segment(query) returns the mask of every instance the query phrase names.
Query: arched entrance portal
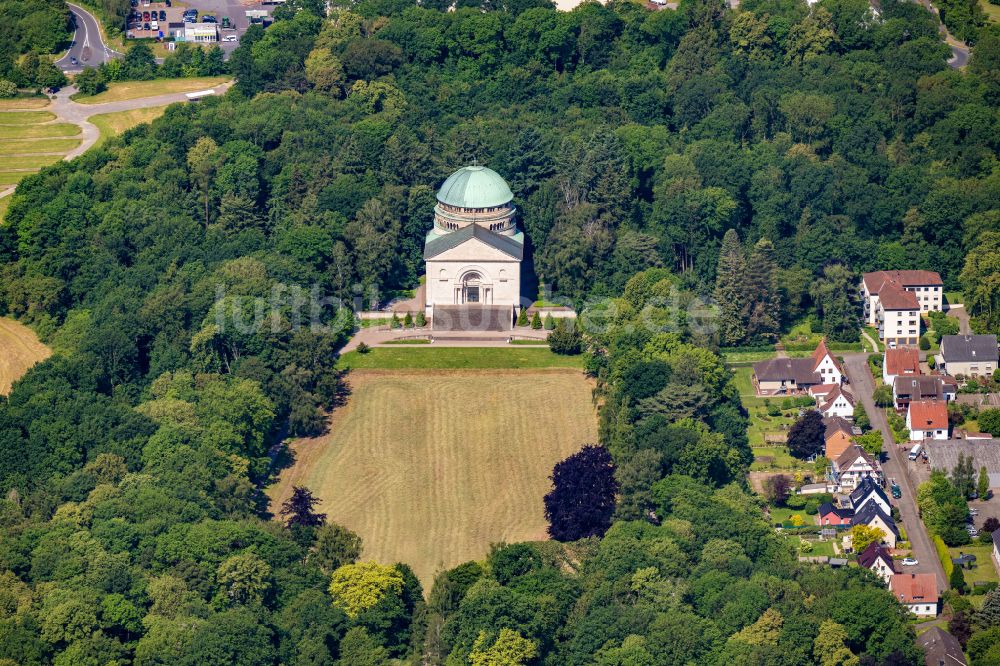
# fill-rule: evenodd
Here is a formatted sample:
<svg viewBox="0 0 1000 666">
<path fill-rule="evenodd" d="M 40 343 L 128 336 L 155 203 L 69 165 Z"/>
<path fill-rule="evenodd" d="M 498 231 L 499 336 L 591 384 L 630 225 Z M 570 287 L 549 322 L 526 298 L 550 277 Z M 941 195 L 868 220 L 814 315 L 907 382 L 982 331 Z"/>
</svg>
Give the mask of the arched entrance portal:
<svg viewBox="0 0 1000 666">
<path fill-rule="evenodd" d="M 478 303 L 483 302 L 484 293 L 482 293 L 482 278 L 480 274 L 476 272 L 470 272 L 463 277 L 462 282 L 462 303 Z"/>
</svg>

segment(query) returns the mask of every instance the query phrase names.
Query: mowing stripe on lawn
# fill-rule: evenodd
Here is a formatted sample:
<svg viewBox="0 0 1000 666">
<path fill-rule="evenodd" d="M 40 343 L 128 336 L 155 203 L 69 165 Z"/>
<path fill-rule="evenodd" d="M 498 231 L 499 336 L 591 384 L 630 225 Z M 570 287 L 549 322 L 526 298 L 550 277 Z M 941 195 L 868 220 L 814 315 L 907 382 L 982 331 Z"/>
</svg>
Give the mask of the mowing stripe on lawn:
<svg viewBox="0 0 1000 666">
<path fill-rule="evenodd" d="M 0 139 L 26 139 L 37 138 L 70 137 L 79 135 L 82 130 L 78 125 L 67 123 L 54 123 L 47 124 L 20 126 L 8 126 L 0 125 Z"/>
<path fill-rule="evenodd" d="M 43 167 L 56 163 L 62 159 L 62 155 L 31 155 L 33 156 L 9 157 L 4 157 L 2 164 L 3 168 L 10 170 L 24 169 L 31 170 L 37 170 Z"/>
<path fill-rule="evenodd" d="M 68 139 L 48 138 L 46 139 L 11 140 L 0 140 L 0 155 L 24 155 L 48 153 L 66 153 L 81 144 L 79 139 Z"/>
<path fill-rule="evenodd" d="M 18 183 L 24 178 L 37 172 L 37 170 L 32 171 L 26 170 L 27 171 L 9 172 L 0 172 L 0 185 L 10 185 Z"/>
<path fill-rule="evenodd" d="M 0 125 L 26 125 L 37 124 L 54 120 L 57 116 L 47 111 L 13 111 L 9 112 L 0 112 Z"/>
</svg>

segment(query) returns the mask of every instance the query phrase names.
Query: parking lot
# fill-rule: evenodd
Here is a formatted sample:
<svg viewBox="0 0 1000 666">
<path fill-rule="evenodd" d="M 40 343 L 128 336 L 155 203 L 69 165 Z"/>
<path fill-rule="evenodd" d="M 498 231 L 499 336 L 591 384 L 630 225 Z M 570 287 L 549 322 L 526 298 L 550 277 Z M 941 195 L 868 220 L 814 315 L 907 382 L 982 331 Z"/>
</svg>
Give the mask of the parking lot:
<svg viewBox="0 0 1000 666">
<path fill-rule="evenodd" d="M 218 29 L 218 44 L 227 55 L 238 47 L 240 36 L 248 29 L 250 22 L 246 12 L 253 10 L 262 10 L 270 14 L 277 5 L 253 0 L 185 0 L 176 2 L 146 2 L 142 0 L 137 0 L 133 5 L 133 14 L 129 22 L 127 33 L 130 38 L 158 38 L 184 40 L 184 22 L 209 24 L 204 20 L 207 16 L 215 19 L 215 25 Z M 197 15 L 192 22 L 190 14 L 185 17 L 185 11 L 196 11 Z"/>
</svg>

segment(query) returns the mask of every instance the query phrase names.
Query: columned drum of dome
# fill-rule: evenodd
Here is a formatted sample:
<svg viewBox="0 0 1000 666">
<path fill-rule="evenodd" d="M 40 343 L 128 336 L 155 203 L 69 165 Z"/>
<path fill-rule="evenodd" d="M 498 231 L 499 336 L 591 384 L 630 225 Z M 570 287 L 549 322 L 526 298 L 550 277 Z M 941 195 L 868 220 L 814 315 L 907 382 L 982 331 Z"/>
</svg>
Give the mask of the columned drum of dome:
<svg viewBox="0 0 1000 666">
<path fill-rule="evenodd" d="M 447 330 L 510 330 L 520 303 L 520 265 L 523 255 L 524 236 L 517 228 L 513 194 L 505 180 L 493 170 L 483 166 L 466 166 L 447 178 L 438 190 L 433 225 L 425 238 L 426 284 L 426 314 L 436 329 L 447 319 Z M 435 322 L 435 306 L 439 307 L 442 321 Z M 488 308 L 491 316 L 483 316 L 483 308 Z"/>
</svg>

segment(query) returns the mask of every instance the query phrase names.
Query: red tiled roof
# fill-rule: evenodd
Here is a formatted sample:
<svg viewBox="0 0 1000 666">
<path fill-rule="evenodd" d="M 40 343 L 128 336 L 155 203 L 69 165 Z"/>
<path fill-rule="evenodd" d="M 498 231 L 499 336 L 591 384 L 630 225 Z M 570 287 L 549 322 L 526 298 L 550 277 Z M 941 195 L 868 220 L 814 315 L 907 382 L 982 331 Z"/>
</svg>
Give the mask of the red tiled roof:
<svg viewBox="0 0 1000 666">
<path fill-rule="evenodd" d="M 890 579 L 889 587 L 895 598 L 903 604 L 932 603 L 936 604 L 939 598 L 934 574 L 894 574 Z"/>
<path fill-rule="evenodd" d="M 909 421 L 913 429 L 921 430 L 938 429 L 948 429 L 948 414 L 945 402 L 933 400 L 935 401 L 911 401 L 909 404 Z"/>
<path fill-rule="evenodd" d="M 899 348 L 895 349 L 889 348 L 885 350 L 885 357 L 884 362 L 886 371 L 888 375 L 920 374 L 919 364 L 920 352 L 916 349 Z"/>
<path fill-rule="evenodd" d="M 870 293 L 879 293 L 885 282 L 893 282 L 903 287 L 912 286 L 943 286 L 943 282 L 937 272 L 922 270 L 892 270 L 864 273 L 863 279 Z"/>
<path fill-rule="evenodd" d="M 835 389 L 838 388 L 838 384 L 822 384 L 809 387 L 808 391 L 811 396 L 826 395 L 830 393 Z"/>
<path fill-rule="evenodd" d="M 831 354 L 826 344 L 825 338 L 823 338 L 812 355 L 814 372 L 816 370 L 824 358 L 829 355 L 834 365 L 841 374 L 845 374 L 837 360 L 836 357 Z"/>
<path fill-rule="evenodd" d="M 906 290 L 897 283 L 890 282 L 886 282 L 878 294 L 879 300 L 884 310 L 919 310 L 919 305 L 916 295 L 912 292 Z"/>
</svg>

